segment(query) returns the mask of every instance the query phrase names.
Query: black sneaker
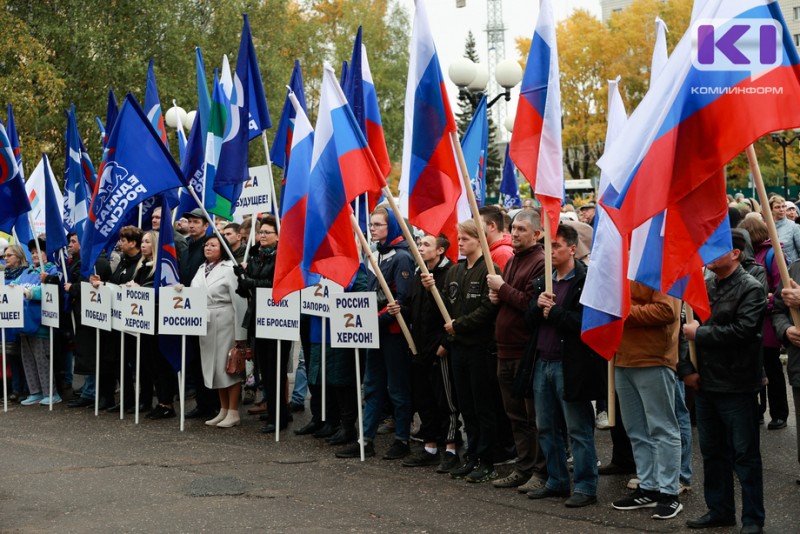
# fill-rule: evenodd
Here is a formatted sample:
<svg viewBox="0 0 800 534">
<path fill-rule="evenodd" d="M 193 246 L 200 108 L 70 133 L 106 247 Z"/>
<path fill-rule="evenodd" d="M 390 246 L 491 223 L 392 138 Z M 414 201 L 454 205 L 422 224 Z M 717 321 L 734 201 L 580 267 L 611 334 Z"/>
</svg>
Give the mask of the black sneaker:
<svg viewBox="0 0 800 534">
<path fill-rule="evenodd" d="M 659 499 L 654 513 L 651 517 L 655 519 L 671 519 L 678 515 L 681 511 L 683 507 L 676 495 L 666 495 L 662 494 L 661 498 Z"/>
<path fill-rule="evenodd" d="M 456 468 L 461 464 L 461 460 L 458 454 L 456 453 L 445 452 L 441 458 L 441 462 L 437 468 L 436 472 L 442 474 L 449 473 Z"/>
<path fill-rule="evenodd" d="M 148 413 L 146 417 L 153 420 L 173 418 L 177 416 L 174 408 L 170 408 L 162 405 L 158 405 Z"/>
<path fill-rule="evenodd" d="M 399 440 L 395 440 L 393 444 L 387 451 L 382 458 L 385 460 L 393 460 L 403 458 L 410 454 L 410 448 L 407 442 Z"/>
<path fill-rule="evenodd" d="M 438 465 L 440 460 L 438 454 L 430 453 L 423 448 L 408 456 L 402 463 L 403 466 L 408 467 L 417 467 Z"/>
<path fill-rule="evenodd" d="M 477 467 L 478 463 L 476 460 L 466 458 L 463 464 L 450 471 L 451 478 L 456 479 L 461 479 L 465 477 L 470 473 Z"/>
<path fill-rule="evenodd" d="M 336 458 L 360 458 L 360 444 L 356 442 L 335 453 Z M 374 445 L 373 442 L 368 440 L 364 445 L 365 457 L 375 457 Z"/>
<path fill-rule="evenodd" d="M 628 496 L 613 502 L 612 505 L 615 509 L 622 510 L 631 510 L 643 508 L 653 508 L 657 506 L 657 502 L 660 497 L 660 492 L 645 490 L 638 488 L 633 493 Z"/>
<path fill-rule="evenodd" d="M 479 461 L 477 467 L 465 477 L 467 482 L 474 483 L 480 483 L 495 479 L 498 477 L 493 465 L 485 463 Z"/>
</svg>

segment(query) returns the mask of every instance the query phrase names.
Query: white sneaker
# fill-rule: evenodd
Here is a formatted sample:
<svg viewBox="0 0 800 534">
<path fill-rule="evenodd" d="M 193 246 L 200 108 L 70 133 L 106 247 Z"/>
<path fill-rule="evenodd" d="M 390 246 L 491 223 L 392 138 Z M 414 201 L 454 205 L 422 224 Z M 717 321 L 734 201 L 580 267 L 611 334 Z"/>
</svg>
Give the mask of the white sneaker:
<svg viewBox="0 0 800 534">
<path fill-rule="evenodd" d="M 597 414 L 596 419 L 596 428 L 599 430 L 604 430 L 609 429 L 608 415 L 606 411 L 602 411 Z"/>
</svg>

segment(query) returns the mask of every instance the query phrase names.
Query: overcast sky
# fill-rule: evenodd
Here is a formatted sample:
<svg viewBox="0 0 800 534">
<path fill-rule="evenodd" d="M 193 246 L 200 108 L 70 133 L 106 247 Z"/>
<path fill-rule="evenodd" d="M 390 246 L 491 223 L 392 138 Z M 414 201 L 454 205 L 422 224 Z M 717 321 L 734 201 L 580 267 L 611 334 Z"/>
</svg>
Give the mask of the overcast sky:
<svg viewBox="0 0 800 534">
<path fill-rule="evenodd" d="M 456 0 L 425 0 L 444 76 L 448 83 L 448 93 L 454 101 L 458 90 L 449 80 L 447 72 L 450 63 L 463 55 L 467 33 L 471 30 L 475 37 L 481 62 L 485 63 L 487 59 L 486 29 L 487 19 L 487 0 L 466 0 L 466 8 L 456 8 Z M 503 0 L 503 20 L 507 28 L 505 36 L 506 58 L 518 58 L 514 43 L 516 38 L 520 36 L 531 37 L 537 20 L 539 2 L 535 0 Z M 585 8 L 600 19 L 600 0 L 552 0 L 557 20 L 563 20 L 576 8 Z M 413 22 L 414 0 L 399 0 L 407 9 Z M 516 107 L 517 91 L 509 104 L 509 111 Z"/>
</svg>

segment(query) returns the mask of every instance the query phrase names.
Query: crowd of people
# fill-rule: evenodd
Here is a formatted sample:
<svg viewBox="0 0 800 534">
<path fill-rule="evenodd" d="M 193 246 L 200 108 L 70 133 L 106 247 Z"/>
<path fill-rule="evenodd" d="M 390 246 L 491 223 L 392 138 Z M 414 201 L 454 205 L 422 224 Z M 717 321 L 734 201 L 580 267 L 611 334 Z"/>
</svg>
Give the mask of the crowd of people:
<svg viewBox="0 0 800 534">
<path fill-rule="evenodd" d="M 599 475 L 630 474 L 630 494 L 616 496 L 611 505 L 618 510 L 653 508 L 653 519 L 674 519 L 683 509 L 679 496 L 692 487 L 692 421 L 696 422 L 704 472 L 703 487 L 708 511 L 686 521 L 690 528 L 736 525 L 733 473 L 738 477 L 742 493 L 741 532 L 761 532 L 765 517 L 759 433 L 769 410 L 768 430 L 786 429 L 789 407 L 781 353 L 788 352 L 788 373 L 795 404 L 800 400 L 800 331 L 790 316 L 800 305 L 800 223 L 796 205 L 775 194 L 768 202 L 793 284 L 784 288 L 760 205 L 755 200 L 730 197 L 732 251 L 708 264 L 705 277 L 712 313 L 706 321 L 687 320 L 682 302 L 636 282 L 630 282 L 631 309 L 614 362 L 616 424 L 611 429 L 613 448 L 610 460 L 597 459 L 594 430 L 608 428 L 608 363 L 581 340 L 582 294 L 588 269 L 596 204 L 566 205 L 551 248 L 552 272 L 545 272 L 545 236 L 539 211 L 529 198 L 518 211 L 489 205 L 480 209 L 481 225 L 470 219 L 458 224 L 457 244 L 440 235 L 416 234 L 416 243 L 407 243 L 395 214 L 381 205 L 371 214 L 368 227 L 377 264 L 395 300 L 392 304 L 366 261 L 345 290 L 377 292 L 380 347 L 363 354 L 363 445 L 366 456 L 376 456 L 375 437 L 393 431 L 395 440 L 381 456 L 407 467 L 431 467 L 454 479 L 512 489 L 535 499 L 555 498 L 574 508 L 596 504 Z M 272 287 L 280 229 L 273 215 L 237 223 L 216 221 L 221 241 L 200 209 L 183 214 L 175 223 L 181 285 L 207 289 L 208 335 L 189 338 L 188 383 L 196 404 L 186 415 L 222 429 L 240 425 L 244 402 L 249 415 L 261 417 L 266 435 L 288 427 L 296 413 L 310 410 L 311 418 L 293 433 L 326 440 L 339 458 L 359 458 L 356 364 L 353 349 L 327 349 L 324 363 L 326 418 L 322 418 L 322 346 L 330 341 L 319 317 L 302 316 L 300 358 L 292 391 L 288 391 L 292 343 L 255 337 L 255 289 Z M 18 243 L 4 248 L 5 282 L 25 289 L 25 328 L 6 332 L 12 401 L 24 406 L 66 403 L 71 409 L 98 405 L 109 412 L 137 408 L 132 357 L 120 372 L 120 353 L 135 354 L 135 337 L 118 331 L 97 333 L 81 321 L 80 282 L 152 287 L 162 218 L 156 209 L 147 231 L 133 226 L 122 227 L 115 252 L 100 256 L 89 279 L 80 276 L 80 242 L 70 234 L 66 277 L 46 256 L 46 235 L 27 244 L 32 261 Z M 156 336 L 142 336 L 138 407 L 150 420 L 176 417 L 177 380 L 169 352 Z M 61 284 L 66 313 L 54 335 L 54 391 L 50 391 L 48 330 L 39 321 L 43 283 Z M 230 348 L 253 352 L 255 366 L 246 377 L 225 369 Z M 418 352 L 412 355 L 396 318 L 403 314 Z M 417 247 L 429 274 L 417 268 L 409 247 Z M 96 338 L 100 343 L 100 388 L 95 381 Z M 486 236 L 491 258 L 483 258 L 480 233 Z M 80 390 L 72 390 L 73 374 L 85 375 Z M 509 474 L 500 478 L 496 465 L 513 465 Z M 449 317 L 446 322 L 435 297 L 437 291 Z M 690 356 L 690 343 L 696 347 L 696 367 Z M 415 413 L 421 424 L 412 433 Z M 258 240 L 248 248 L 251 232 Z"/>
</svg>

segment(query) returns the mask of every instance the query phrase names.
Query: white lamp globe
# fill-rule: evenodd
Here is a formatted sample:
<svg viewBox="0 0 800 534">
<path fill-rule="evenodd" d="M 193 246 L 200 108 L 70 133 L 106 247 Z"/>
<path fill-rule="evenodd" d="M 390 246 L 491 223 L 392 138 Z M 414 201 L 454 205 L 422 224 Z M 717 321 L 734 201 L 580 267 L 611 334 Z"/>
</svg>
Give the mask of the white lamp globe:
<svg viewBox="0 0 800 534">
<path fill-rule="evenodd" d="M 485 90 L 489 80 L 489 74 L 488 69 L 485 65 L 477 64 L 476 67 L 476 75 L 472 82 L 468 85 L 468 89 L 472 91 L 481 92 Z"/>
<path fill-rule="evenodd" d="M 188 130 L 191 129 L 192 126 L 194 122 L 196 114 L 196 110 L 193 110 L 186 113 L 186 118 L 184 122 L 183 123 L 184 128 Z"/>
<path fill-rule="evenodd" d="M 505 89 L 509 89 L 514 87 L 522 80 L 523 72 L 521 67 L 517 61 L 512 59 L 505 59 L 497 64 L 495 73 L 495 77 L 499 85 Z"/>
<path fill-rule="evenodd" d="M 448 69 L 448 74 L 452 82 L 459 87 L 466 87 L 470 85 L 476 77 L 477 69 L 477 65 L 469 59 L 462 57 L 451 63 Z"/>
<path fill-rule="evenodd" d="M 178 127 L 178 120 L 180 119 L 181 123 L 185 124 L 187 113 L 183 108 L 177 106 L 173 106 L 168 109 L 165 114 L 165 121 L 168 127 L 175 129 Z"/>
</svg>

